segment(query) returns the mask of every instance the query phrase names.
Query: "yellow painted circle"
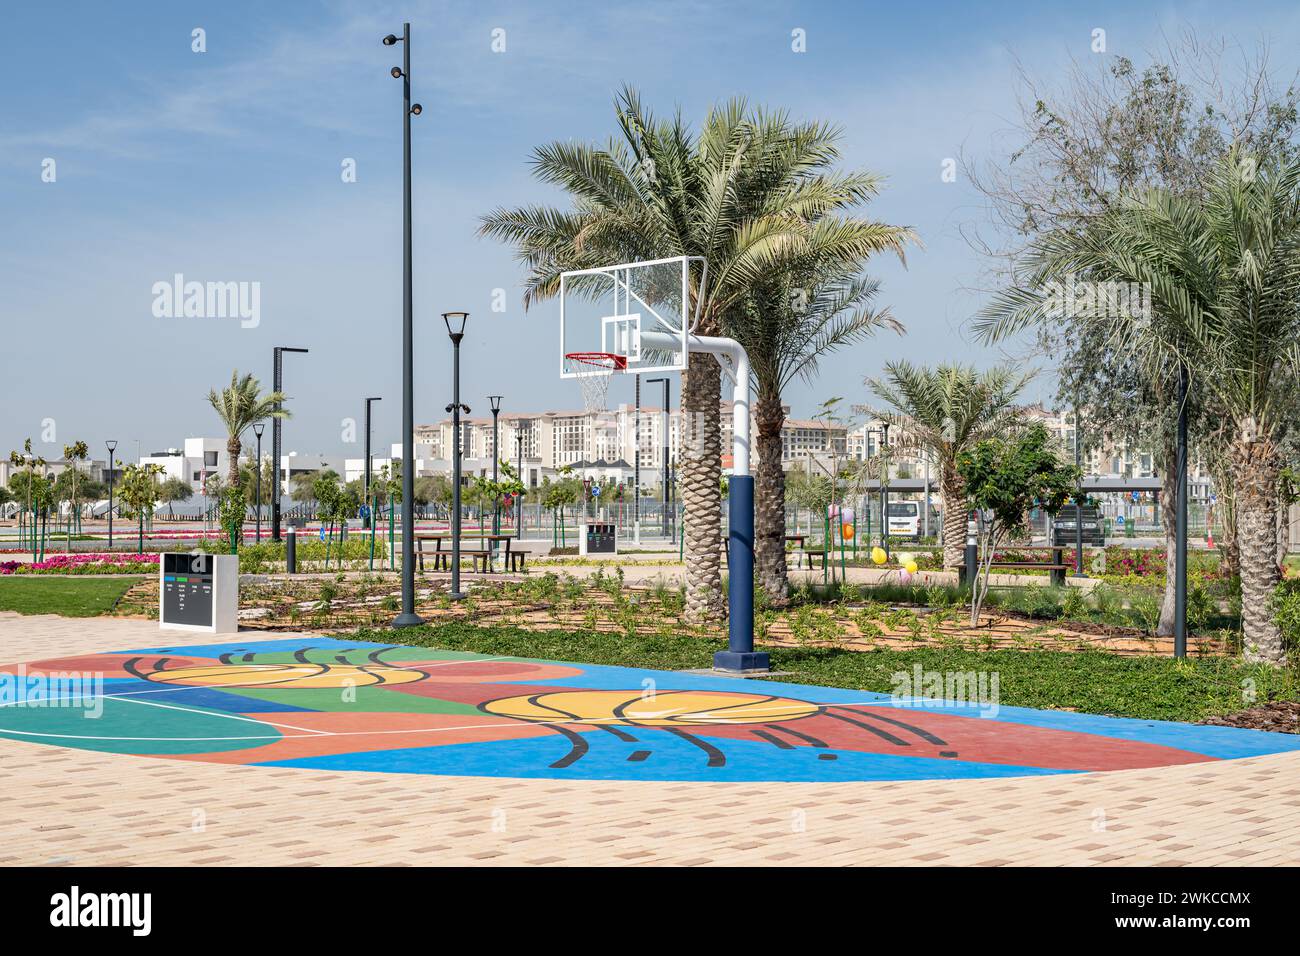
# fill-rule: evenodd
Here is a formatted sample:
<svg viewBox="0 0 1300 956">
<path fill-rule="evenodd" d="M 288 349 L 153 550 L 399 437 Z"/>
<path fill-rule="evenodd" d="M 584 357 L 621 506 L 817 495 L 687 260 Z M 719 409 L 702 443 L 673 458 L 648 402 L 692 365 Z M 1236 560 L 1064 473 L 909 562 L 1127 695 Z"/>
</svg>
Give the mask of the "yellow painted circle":
<svg viewBox="0 0 1300 956">
<path fill-rule="evenodd" d="M 481 708 L 490 714 L 540 722 L 566 721 L 657 727 L 762 723 L 799 719 L 819 712 L 821 705 L 799 700 L 761 695 L 705 691 L 676 691 L 648 694 L 636 691 L 569 691 L 504 698 L 486 703 Z"/>
<path fill-rule="evenodd" d="M 204 665 L 155 671 L 145 675 L 149 680 L 162 683 L 201 686 L 273 687 L 279 689 L 298 689 L 351 687 L 381 684 L 398 684 L 421 680 L 426 676 L 423 672 L 377 665 L 322 664 L 304 663 Z"/>
</svg>

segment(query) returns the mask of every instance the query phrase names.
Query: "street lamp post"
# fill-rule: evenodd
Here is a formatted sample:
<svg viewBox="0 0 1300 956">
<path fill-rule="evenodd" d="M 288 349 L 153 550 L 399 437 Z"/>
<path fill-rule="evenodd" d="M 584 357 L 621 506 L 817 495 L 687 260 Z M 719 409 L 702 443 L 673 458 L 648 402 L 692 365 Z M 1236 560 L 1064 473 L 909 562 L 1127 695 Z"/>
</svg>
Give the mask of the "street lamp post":
<svg viewBox="0 0 1300 956">
<path fill-rule="evenodd" d="M 517 429 L 516 434 L 518 473 L 520 484 L 524 486 L 524 490 L 518 495 L 516 511 L 516 539 L 522 541 L 522 533 L 524 495 L 527 487 L 523 477 L 523 433 Z"/>
<path fill-rule="evenodd" d="M 113 506 L 114 470 L 114 453 L 118 443 L 114 440 L 108 440 L 106 444 L 108 455 L 108 474 L 109 496 L 108 523 L 108 550 L 112 551 L 113 537 Z"/>
<path fill-rule="evenodd" d="M 668 377 L 646 379 L 648 384 L 663 383 L 662 437 L 662 446 L 663 456 L 661 477 L 662 487 L 662 532 L 665 537 L 669 536 L 669 489 L 670 485 L 669 476 L 669 432 L 670 420 L 669 409 L 670 395 L 669 391 L 670 381 Z"/>
<path fill-rule="evenodd" d="M 1187 593 L 1188 478 L 1188 410 L 1187 405 L 1190 373 L 1186 364 L 1180 364 L 1179 397 L 1179 412 L 1177 424 L 1176 467 L 1175 576 L 1175 596 L 1174 653 L 1176 657 L 1186 657 Z"/>
<path fill-rule="evenodd" d="M 888 436 L 889 422 L 883 422 L 881 428 L 881 446 L 880 453 L 882 458 L 880 478 L 881 533 L 883 548 L 888 559 L 890 552 L 888 516 Z"/>
<path fill-rule="evenodd" d="M 495 487 L 498 480 L 499 440 L 498 418 L 502 400 L 502 395 L 492 395 L 489 399 L 493 420 L 493 464 L 492 478 Z M 494 492 L 494 511 L 493 534 L 500 534 L 500 498 L 496 497 Z"/>
<path fill-rule="evenodd" d="M 272 418 L 272 450 L 274 477 L 272 488 L 271 517 L 272 531 L 272 540 L 277 542 L 281 540 L 280 528 L 281 510 L 281 494 L 280 467 L 282 451 L 282 419 L 278 415 Z M 279 394 L 283 391 L 282 372 L 282 353 L 308 353 L 308 348 L 273 347 L 273 392 Z M 276 402 L 276 410 L 280 411 L 282 403 Z"/>
<path fill-rule="evenodd" d="M 453 462 L 452 515 L 451 598 L 456 601 L 466 596 L 460 589 L 462 443 L 460 417 L 462 410 L 468 415 L 471 409 L 460 402 L 460 347 L 468 314 L 464 312 L 446 312 L 443 316 L 453 347 L 453 401 L 445 408 L 453 417 Z"/>
<path fill-rule="evenodd" d="M 265 426 L 263 422 L 257 422 L 252 425 L 256 440 L 255 477 L 255 494 L 256 516 L 255 520 L 256 536 L 256 542 L 260 544 L 261 536 L 261 509 L 262 505 L 260 488 L 261 464 L 261 442 Z"/>
<path fill-rule="evenodd" d="M 402 492 L 402 610 L 393 623 L 394 628 L 418 625 L 424 622 L 414 611 L 414 466 L 412 237 L 411 115 L 420 115 L 421 105 L 411 103 L 410 74 L 410 23 L 404 23 L 402 36 L 388 35 L 383 38 L 384 45 L 391 46 L 399 42 L 403 43 L 403 67 L 392 67 L 391 75 L 403 81 L 403 361 L 402 437 L 403 457 Z"/>
<path fill-rule="evenodd" d="M 372 403 L 383 399 L 380 397 L 366 397 L 365 403 L 364 471 L 363 486 L 363 500 L 367 509 L 367 527 L 374 529 L 374 514 L 370 511 L 371 505 L 370 495 L 372 468 L 372 452 L 371 448 L 372 436 Z"/>
<path fill-rule="evenodd" d="M 1074 577 L 1084 577 L 1083 560 L 1083 501 L 1081 445 L 1081 421 L 1078 407 L 1076 405 L 1074 417 L 1074 426 L 1075 462 L 1080 474 L 1080 484 L 1075 497 L 1076 570 Z"/>
</svg>

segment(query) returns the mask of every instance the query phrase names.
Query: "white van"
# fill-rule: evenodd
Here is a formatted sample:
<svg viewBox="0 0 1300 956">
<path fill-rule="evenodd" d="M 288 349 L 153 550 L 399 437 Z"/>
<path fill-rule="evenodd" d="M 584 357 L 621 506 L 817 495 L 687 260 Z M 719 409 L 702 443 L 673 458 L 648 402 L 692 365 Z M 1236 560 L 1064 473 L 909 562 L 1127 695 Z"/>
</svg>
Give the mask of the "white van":
<svg viewBox="0 0 1300 956">
<path fill-rule="evenodd" d="M 909 538 L 918 538 L 920 531 L 920 506 L 918 502 L 912 501 L 889 502 L 888 509 L 888 533 L 890 537 Z"/>
</svg>

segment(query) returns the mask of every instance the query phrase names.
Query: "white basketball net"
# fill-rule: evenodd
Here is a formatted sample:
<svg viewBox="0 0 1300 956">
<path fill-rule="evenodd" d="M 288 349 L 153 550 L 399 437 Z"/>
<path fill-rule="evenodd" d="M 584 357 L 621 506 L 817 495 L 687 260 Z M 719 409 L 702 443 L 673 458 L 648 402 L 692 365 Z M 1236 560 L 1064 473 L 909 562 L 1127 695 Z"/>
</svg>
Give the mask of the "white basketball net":
<svg viewBox="0 0 1300 956">
<path fill-rule="evenodd" d="M 604 353 L 572 353 L 565 356 L 565 372 L 575 374 L 581 388 L 585 412 L 606 412 L 608 403 L 608 392 L 613 373 L 625 367 L 626 362 L 616 355 Z"/>
</svg>

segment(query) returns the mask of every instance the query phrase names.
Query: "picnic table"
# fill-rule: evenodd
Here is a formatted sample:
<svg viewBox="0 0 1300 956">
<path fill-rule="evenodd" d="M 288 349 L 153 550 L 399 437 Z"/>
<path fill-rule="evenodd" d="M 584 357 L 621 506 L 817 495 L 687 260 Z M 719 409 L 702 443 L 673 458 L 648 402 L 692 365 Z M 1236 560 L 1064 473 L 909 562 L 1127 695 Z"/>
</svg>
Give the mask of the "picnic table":
<svg viewBox="0 0 1300 956">
<path fill-rule="evenodd" d="M 471 556 L 475 572 L 486 573 L 493 570 L 493 557 L 499 551 L 504 557 L 503 567 L 507 572 L 524 571 L 527 551 L 512 550 L 511 545 L 514 536 L 510 534 L 486 534 L 479 536 L 461 536 L 461 556 Z M 447 532 L 416 532 L 415 537 L 415 549 L 419 570 L 424 571 L 424 558 L 426 553 L 431 554 L 434 571 L 450 571 L 452 556 L 452 535 Z M 427 552 L 423 543 L 433 541 L 435 545 L 433 552 Z M 494 547 L 503 544 L 504 548 Z"/>
<path fill-rule="evenodd" d="M 793 551 L 796 557 L 795 565 L 796 569 L 801 565 L 803 558 L 807 557 L 807 563 L 809 570 L 813 570 L 813 557 L 820 557 L 824 569 L 827 557 L 827 552 L 825 548 L 819 551 L 811 551 L 806 548 L 805 543 L 808 536 L 801 534 L 785 534 L 784 539 L 787 544 L 794 543 L 795 547 Z M 723 542 L 724 552 L 729 563 L 729 537 L 724 537 Z"/>
</svg>

